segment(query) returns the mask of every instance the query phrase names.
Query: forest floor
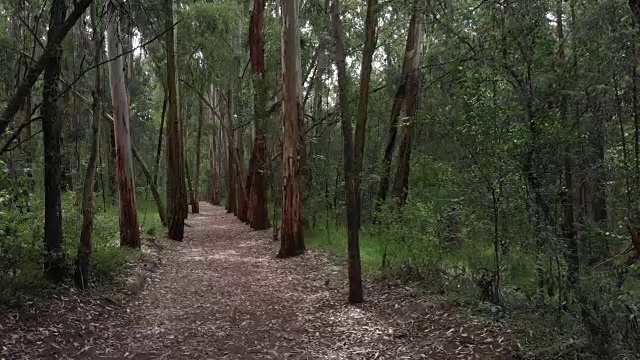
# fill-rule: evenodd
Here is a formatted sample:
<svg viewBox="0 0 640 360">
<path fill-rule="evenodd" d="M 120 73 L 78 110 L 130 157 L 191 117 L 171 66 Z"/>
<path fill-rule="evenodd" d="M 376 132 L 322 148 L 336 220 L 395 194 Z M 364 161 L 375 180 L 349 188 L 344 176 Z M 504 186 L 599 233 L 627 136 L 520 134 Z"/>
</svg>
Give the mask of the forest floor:
<svg viewBox="0 0 640 360">
<path fill-rule="evenodd" d="M 0 315 L 0 358 L 13 359 L 348 359 L 511 359 L 518 346 L 509 330 L 495 323 L 462 315 L 454 309 L 424 301 L 411 287 L 379 283 L 366 285 L 366 302 L 358 307 L 346 304 L 346 285 L 343 272 L 323 252 L 313 251 L 292 259 L 275 259 L 277 244 L 272 242 L 272 231 L 254 231 L 220 208 L 201 202 L 200 214 L 190 215 L 183 244 L 164 239 L 144 247 L 145 253 L 153 253 L 132 272 L 126 290 L 109 296 L 95 290 L 84 294 L 70 288 L 45 301 L 33 304 L 18 312 Z"/>
</svg>

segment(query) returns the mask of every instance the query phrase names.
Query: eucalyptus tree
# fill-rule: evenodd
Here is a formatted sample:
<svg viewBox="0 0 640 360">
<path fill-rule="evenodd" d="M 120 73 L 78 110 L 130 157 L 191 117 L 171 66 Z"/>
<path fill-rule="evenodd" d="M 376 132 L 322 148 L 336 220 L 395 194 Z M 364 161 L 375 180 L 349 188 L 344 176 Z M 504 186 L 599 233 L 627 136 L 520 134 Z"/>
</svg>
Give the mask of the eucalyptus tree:
<svg viewBox="0 0 640 360">
<path fill-rule="evenodd" d="M 140 232 L 136 208 L 135 180 L 134 175 L 132 148 L 129 119 L 130 115 L 128 98 L 125 83 L 122 56 L 123 51 L 117 35 L 119 27 L 118 16 L 116 16 L 114 1 L 110 0 L 107 5 L 111 20 L 107 27 L 107 53 L 110 59 L 109 70 L 113 116 L 113 124 L 115 136 L 116 158 L 116 170 L 119 194 L 120 224 L 120 245 L 135 248 L 140 248 Z"/>
<path fill-rule="evenodd" d="M 55 44 L 50 49 L 50 54 L 44 67 L 43 101 L 42 108 L 42 120 L 44 148 L 44 185 L 45 209 L 44 242 L 46 253 L 44 264 L 45 275 L 53 281 L 61 281 L 64 275 L 64 267 L 65 257 L 62 247 L 62 210 L 61 187 L 61 155 L 62 115 L 60 107 L 61 88 L 60 84 L 62 48 L 60 43 L 55 43 L 56 36 L 63 28 L 67 9 L 65 0 L 55 0 L 51 3 L 49 29 L 47 33 L 48 43 Z M 24 88 L 24 97 L 31 89 L 21 86 L 16 94 L 20 95 L 20 90 Z"/>
<path fill-rule="evenodd" d="M 301 102 L 300 48 L 299 43 L 298 0 L 282 0 L 282 36 L 281 40 L 282 52 L 282 110 L 283 132 L 281 169 L 282 175 L 282 210 L 281 243 L 278 255 L 283 258 L 302 254 L 305 250 L 302 222 L 302 208 L 300 188 L 300 141 L 302 109 Z"/>
<path fill-rule="evenodd" d="M 167 152 L 167 185 L 168 235 L 172 240 L 182 241 L 184 234 L 184 221 L 187 216 L 186 197 L 185 171 L 183 151 L 183 141 L 182 128 L 180 122 L 179 106 L 177 56 L 177 45 L 176 40 L 177 34 L 175 22 L 175 5 L 173 0 L 165 0 L 164 5 L 165 23 L 168 30 L 166 37 L 167 59 L 167 78 L 168 104 L 166 144 Z"/>
</svg>

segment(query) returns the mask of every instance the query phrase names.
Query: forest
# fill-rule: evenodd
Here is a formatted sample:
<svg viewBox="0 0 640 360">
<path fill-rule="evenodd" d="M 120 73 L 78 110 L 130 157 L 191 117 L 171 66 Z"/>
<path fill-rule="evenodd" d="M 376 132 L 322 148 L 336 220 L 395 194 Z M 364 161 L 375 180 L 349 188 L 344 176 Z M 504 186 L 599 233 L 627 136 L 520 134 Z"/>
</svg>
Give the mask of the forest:
<svg viewBox="0 0 640 360">
<path fill-rule="evenodd" d="M 275 358 L 407 358 L 640 359 L 640 0 L 0 0 L 0 358 L 102 358 Z M 236 343 L 209 353 L 151 345 L 174 337 L 161 333 L 139 343 L 117 356 L 105 349 L 121 341 L 107 334 L 111 319 L 127 329 L 163 319 L 187 326 L 198 308 L 215 308 L 226 327 L 246 312 L 253 338 L 215 337 L 205 325 L 187 327 L 199 337 Z M 61 312 L 88 315 L 54 346 L 24 330 L 54 324 Z M 290 350 L 260 340 L 257 318 L 290 333 L 284 338 Z M 127 295 L 123 283 L 135 273 L 144 273 L 138 293 Z M 372 322 L 404 333 L 378 339 Z M 489 340 L 466 340 L 466 325 Z M 188 315 L 181 320 L 167 320 L 172 306 Z M 299 325 L 310 338 L 293 340 Z M 325 305 L 346 317 L 329 317 Z M 39 336 L 49 339 L 66 327 Z M 187 336 L 172 322 L 176 336 Z"/>
</svg>

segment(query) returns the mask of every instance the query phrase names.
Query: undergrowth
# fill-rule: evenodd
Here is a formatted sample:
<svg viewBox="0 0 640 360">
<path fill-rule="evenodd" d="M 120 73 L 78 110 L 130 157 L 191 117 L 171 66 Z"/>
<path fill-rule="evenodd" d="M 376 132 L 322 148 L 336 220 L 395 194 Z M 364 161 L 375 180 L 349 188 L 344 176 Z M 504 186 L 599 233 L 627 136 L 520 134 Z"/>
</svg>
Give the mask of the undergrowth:
<svg viewBox="0 0 640 360">
<path fill-rule="evenodd" d="M 32 194 L 20 201 L 21 207 L 4 204 L 8 211 L 0 213 L 0 308 L 17 307 L 36 298 L 49 296 L 60 288 L 44 279 L 42 269 L 44 226 L 44 207 L 43 196 Z M 110 203 L 102 204 L 100 192 L 95 196 L 94 211 L 93 250 L 91 262 L 91 280 L 94 286 L 99 288 L 109 285 L 139 257 L 139 251 L 119 247 L 119 206 Z M 82 220 L 80 209 L 81 195 L 73 192 L 68 192 L 63 195 L 62 207 L 63 229 L 63 244 L 67 273 L 67 285 L 71 285 L 73 265 L 78 249 Z M 138 216 L 143 238 L 153 238 L 162 234 L 162 227 L 154 203 L 142 194 L 137 197 Z M 11 203 L 17 203 L 15 197 Z"/>
<path fill-rule="evenodd" d="M 391 277 L 417 283 L 425 296 L 434 300 L 454 305 L 471 314 L 485 316 L 493 320 L 506 322 L 519 333 L 524 347 L 521 355 L 528 359 L 558 358 L 563 359 L 640 359 L 640 335 L 636 316 L 640 303 L 637 298 L 640 293 L 640 268 L 613 265 L 583 271 L 579 288 L 572 290 L 566 288 L 564 259 L 556 257 L 540 257 L 526 247 L 513 245 L 500 253 L 500 303 L 492 302 L 490 282 L 494 280 L 494 250 L 487 224 L 476 222 L 474 228 L 463 229 L 459 239 L 452 241 L 446 223 L 437 217 L 424 217 L 424 213 L 431 213 L 432 209 L 427 209 L 422 206 L 407 206 L 402 216 L 389 212 L 383 212 L 377 224 L 364 227 L 360 233 L 361 259 L 365 278 L 376 280 Z M 345 228 L 333 216 L 330 221 L 323 221 L 321 226 L 305 230 L 307 247 L 326 250 L 340 263 L 346 262 L 347 238 Z M 539 267 L 544 267 L 544 284 L 537 276 Z M 616 271 L 625 273 L 612 276 Z"/>
</svg>

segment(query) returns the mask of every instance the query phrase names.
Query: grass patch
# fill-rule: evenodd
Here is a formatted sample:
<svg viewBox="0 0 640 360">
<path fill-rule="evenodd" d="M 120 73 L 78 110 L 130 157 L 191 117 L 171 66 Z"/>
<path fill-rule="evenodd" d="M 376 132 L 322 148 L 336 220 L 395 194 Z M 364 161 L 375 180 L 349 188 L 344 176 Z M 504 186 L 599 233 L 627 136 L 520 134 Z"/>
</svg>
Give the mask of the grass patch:
<svg viewBox="0 0 640 360">
<path fill-rule="evenodd" d="M 333 225 L 325 228 L 305 229 L 305 244 L 310 249 L 321 249 L 329 252 L 337 260 L 346 261 L 347 257 L 347 234 L 345 228 Z M 376 237 L 365 231 L 360 231 L 360 251 L 362 270 L 365 276 L 376 276 L 381 274 L 383 253 L 383 243 L 380 238 Z"/>
</svg>

